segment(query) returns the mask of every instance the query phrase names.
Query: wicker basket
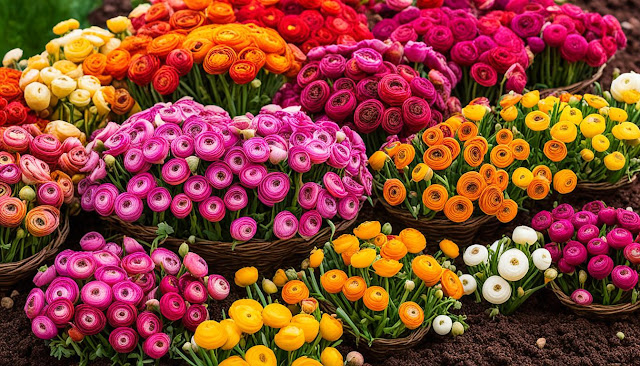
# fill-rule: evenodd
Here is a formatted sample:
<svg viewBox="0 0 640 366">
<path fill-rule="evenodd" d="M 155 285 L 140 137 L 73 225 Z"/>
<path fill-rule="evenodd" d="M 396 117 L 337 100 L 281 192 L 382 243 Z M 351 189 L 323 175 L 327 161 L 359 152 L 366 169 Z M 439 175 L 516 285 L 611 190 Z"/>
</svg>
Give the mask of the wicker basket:
<svg viewBox="0 0 640 366">
<path fill-rule="evenodd" d="M 57 230 L 53 235 L 49 244 L 36 254 L 17 262 L 5 263 L 0 264 L 0 289 L 6 289 L 10 288 L 22 280 L 34 274 L 40 266 L 51 258 L 56 255 L 61 245 L 65 242 L 70 231 L 69 220 L 67 216 L 62 216 L 60 224 Z"/>
<path fill-rule="evenodd" d="M 616 319 L 625 317 L 630 315 L 639 309 L 640 309 L 640 300 L 634 304 L 630 303 L 611 305 L 592 304 L 587 306 L 578 305 L 553 282 L 552 281 L 551 286 L 552 290 L 561 303 L 573 311 L 577 315 L 590 318 L 605 319 L 615 317 Z"/>
<path fill-rule="evenodd" d="M 424 233 L 427 238 L 428 242 L 434 244 L 443 239 L 450 239 L 460 246 L 465 247 L 474 243 L 474 239 L 482 232 L 492 232 L 496 230 L 499 225 L 499 221 L 493 216 L 484 215 L 473 217 L 461 223 L 456 223 L 444 217 L 438 217 L 431 219 L 416 219 L 408 210 L 399 209 L 389 205 L 383 200 L 379 200 L 387 212 L 405 225 L 419 230 Z"/>
<path fill-rule="evenodd" d="M 216 273 L 231 274 L 240 268 L 249 265 L 256 267 L 261 272 L 269 272 L 277 269 L 284 265 L 299 265 L 302 258 L 306 258 L 315 246 L 322 247 L 331 238 L 331 228 L 325 227 L 314 236 L 306 239 L 299 237 L 286 240 L 276 240 L 272 241 L 254 240 L 234 245 L 230 242 L 225 242 L 196 239 L 195 244 L 190 245 L 190 249 L 204 258 Z M 155 226 L 143 226 L 122 221 L 116 216 L 100 217 L 116 230 L 124 234 L 144 241 L 151 242 L 157 237 Z M 185 239 L 169 237 L 161 244 L 176 252 Z M 351 220 L 338 222 L 335 226 L 336 230 L 335 235 L 338 235 L 348 229 L 357 219 L 357 217 Z"/>
<path fill-rule="evenodd" d="M 632 185 L 636 180 L 637 176 L 635 175 L 630 179 L 624 178 L 615 183 L 601 182 L 602 183 L 580 182 L 579 181 L 574 191 L 576 195 L 592 195 L 597 197 L 606 194 L 613 193 L 619 189 L 623 189 L 628 187 Z"/>
<path fill-rule="evenodd" d="M 540 96 L 545 97 L 557 94 L 561 92 L 567 92 L 573 94 L 578 94 L 586 90 L 594 83 L 600 79 L 607 64 L 601 65 L 597 71 L 593 74 L 591 78 L 572 84 L 567 86 L 554 88 L 544 89 L 540 90 Z"/>
<path fill-rule="evenodd" d="M 423 340 L 430 330 L 430 323 L 428 326 L 412 331 L 407 337 L 392 339 L 383 339 L 381 338 L 373 340 L 372 344 L 370 345 L 365 342 L 358 342 L 354 331 L 345 323 L 343 323 L 344 328 L 349 335 L 353 338 L 356 345 L 360 349 L 378 356 L 388 355 L 391 352 L 396 352 L 410 349 L 418 345 Z M 325 301 L 321 301 L 320 304 L 321 309 L 326 313 L 335 315 L 336 309 L 331 303 Z"/>
</svg>

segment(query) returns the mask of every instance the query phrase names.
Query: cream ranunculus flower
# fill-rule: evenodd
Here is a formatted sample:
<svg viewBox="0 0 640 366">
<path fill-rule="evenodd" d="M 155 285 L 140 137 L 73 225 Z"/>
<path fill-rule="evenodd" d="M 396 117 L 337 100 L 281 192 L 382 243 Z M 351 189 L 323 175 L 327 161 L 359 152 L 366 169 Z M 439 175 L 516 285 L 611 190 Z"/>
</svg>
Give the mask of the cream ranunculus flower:
<svg viewBox="0 0 640 366">
<path fill-rule="evenodd" d="M 96 36 L 100 38 L 105 42 L 114 37 L 114 34 L 107 30 L 96 26 L 92 26 L 83 30 L 83 34 L 85 37 L 88 36 Z"/>
<path fill-rule="evenodd" d="M 40 71 L 40 77 L 43 83 L 49 86 L 54 79 L 59 76 L 63 75 L 61 71 L 51 66 L 45 68 Z"/>
<path fill-rule="evenodd" d="M 106 42 L 105 40 L 100 37 L 96 35 L 87 34 L 82 36 L 89 41 L 94 47 L 99 48 L 105 44 Z"/>
<path fill-rule="evenodd" d="M 96 92 L 93 96 L 92 99 L 93 103 L 97 109 L 98 114 L 101 115 L 105 115 L 110 112 L 110 106 L 108 102 L 106 101 L 105 96 L 103 92 L 102 88 Z"/>
<path fill-rule="evenodd" d="M 61 72 L 61 73 L 65 75 L 73 71 L 77 68 L 78 65 L 68 60 L 60 60 L 55 62 L 52 66 L 53 67 Z"/>
<path fill-rule="evenodd" d="M 77 81 L 66 75 L 62 75 L 57 77 L 51 81 L 51 90 L 54 95 L 59 98 L 63 98 L 69 95 L 73 91 L 77 88 Z"/>
<path fill-rule="evenodd" d="M 120 39 L 116 38 L 110 38 L 112 39 L 108 40 L 105 44 L 100 47 L 100 53 L 105 54 L 105 55 L 116 49 L 120 47 L 121 41 Z"/>
<path fill-rule="evenodd" d="M 6 53 L 3 58 L 2 62 L 3 66 L 8 67 L 17 62 L 20 61 L 23 55 L 23 50 L 19 48 L 14 48 Z"/>
<path fill-rule="evenodd" d="M 119 16 L 107 20 L 106 23 L 107 27 L 111 32 L 116 34 L 121 33 L 127 30 L 131 22 L 127 17 L 123 16 Z"/>
<path fill-rule="evenodd" d="M 640 91 L 640 75 L 632 72 L 622 74 L 612 81 L 610 91 L 614 99 L 620 102 L 624 101 L 623 93 L 627 91 L 633 90 Z"/>
<path fill-rule="evenodd" d="M 61 37 L 60 37 L 56 40 L 61 47 L 65 47 L 68 44 L 82 37 L 83 32 L 81 31 L 83 30 L 76 29 L 65 35 Z"/>
<path fill-rule="evenodd" d="M 464 263 L 468 266 L 476 266 L 482 263 L 486 263 L 488 259 L 488 251 L 486 247 L 478 244 L 474 244 L 466 248 L 466 249 L 463 255 L 463 259 Z"/>
<path fill-rule="evenodd" d="M 30 84 L 38 81 L 40 77 L 40 73 L 39 70 L 35 69 L 28 68 L 23 71 L 19 81 L 19 87 L 23 90 L 25 90 L 28 85 Z"/>
<path fill-rule="evenodd" d="M 80 108 L 85 107 L 91 102 L 91 96 L 89 91 L 81 89 L 76 89 L 68 96 L 68 100 L 75 106 Z"/>
<path fill-rule="evenodd" d="M 88 57 L 94 50 L 94 46 L 91 41 L 84 37 L 80 37 L 70 42 L 64 46 L 64 54 L 66 59 L 77 64 L 82 63 L 86 57 Z"/>
<path fill-rule="evenodd" d="M 552 258 L 550 253 L 547 249 L 543 248 L 538 248 L 531 254 L 532 260 L 537 269 L 541 271 L 544 271 L 549 268 L 552 262 Z"/>
<path fill-rule="evenodd" d="M 25 87 L 24 94 L 25 100 L 28 106 L 33 110 L 37 112 L 41 111 L 47 108 L 50 104 L 51 94 L 48 87 L 42 83 L 36 82 L 32 82 Z"/>
<path fill-rule="evenodd" d="M 84 70 L 83 72 L 82 64 L 80 64 L 73 70 L 67 73 L 66 74 L 66 75 L 75 80 L 76 80 L 84 75 Z"/>
<path fill-rule="evenodd" d="M 90 92 L 91 98 L 99 89 L 100 91 L 101 85 L 100 80 L 96 77 L 91 75 L 85 75 L 77 79 L 78 87 L 80 89 L 86 90 Z"/>
<path fill-rule="evenodd" d="M 527 273 L 529 269 L 529 260 L 525 253 L 518 249 L 513 248 L 502 253 L 498 262 L 498 271 L 501 277 L 509 281 L 517 281 L 523 278 Z"/>
<path fill-rule="evenodd" d="M 33 56 L 28 59 L 28 67 L 32 69 L 40 70 L 46 67 L 50 66 L 49 62 L 47 58 L 41 55 L 35 55 L 37 56 Z"/>
<path fill-rule="evenodd" d="M 492 304 L 499 305 L 504 303 L 509 300 L 512 291 L 510 285 L 506 280 L 499 276 L 490 276 L 484 283 L 482 289 L 482 295 L 485 300 Z"/>
<path fill-rule="evenodd" d="M 65 121 L 57 120 L 48 123 L 45 128 L 44 132 L 56 136 L 63 143 L 67 138 L 74 137 L 79 139 L 83 144 L 86 140 L 86 136 L 76 127 L 72 124 Z"/>
<path fill-rule="evenodd" d="M 140 4 L 129 13 L 129 17 L 133 19 L 145 14 L 147 11 L 151 6 L 151 4 L 147 3 L 143 4 Z"/>
<path fill-rule="evenodd" d="M 477 283 L 476 278 L 468 274 L 464 274 L 459 277 L 459 278 L 463 286 L 464 295 L 469 295 L 475 292 L 477 288 Z"/>
<path fill-rule="evenodd" d="M 445 315 L 439 315 L 434 318 L 432 325 L 434 330 L 438 335 L 448 335 L 451 330 L 453 322 L 452 321 L 450 317 Z"/>
<path fill-rule="evenodd" d="M 538 241 L 538 235 L 536 231 L 530 227 L 526 226 L 519 226 L 514 229 L 512 236 L 512 240 L 516 243 L 522 245 L 532 245 Z"/>
</svg>

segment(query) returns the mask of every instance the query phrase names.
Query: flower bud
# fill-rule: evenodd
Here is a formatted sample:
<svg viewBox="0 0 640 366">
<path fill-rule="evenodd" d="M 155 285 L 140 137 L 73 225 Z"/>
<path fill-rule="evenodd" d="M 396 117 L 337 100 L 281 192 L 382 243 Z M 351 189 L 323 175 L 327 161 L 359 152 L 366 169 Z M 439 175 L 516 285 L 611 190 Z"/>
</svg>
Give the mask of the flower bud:
<svg viewBox="0 0 640 366">
<path fill-rule="evenodd" d="M 387 223 L 384 224 L 381 229 L 381 232 L 386 235 L 390 235 L 392 231 L 392 227 L 391 224 L 387 222 Z"/>
<path fill-rule="evenodd" d="M 523 288 L 522 287 L 518 287 L 517 289 L 517 293 L 518 297 L 523 297 L 525 294 L 525 292 Z"/>
<path fill-rule="evenodd" d="M 607 284 L 606 289 L 609 292 L 611 292 L 615 290 L 615 286 L 614 285 L 610 283 L 611 284 Z"/>
<path fill-rule="evenodd" d="M 455 301 L 453 306 L 455 310 L 460 310 L 462 307 L 462 302 L 458 301 Z"/>
<path fill-rule="evenodd" d="M 451 264 L 452 263 L 448 260 L 447 260 L 442 263 L 442 267 L 446 269 L 450 269 L 449 268 Z"/>
<path fill-rule="evenodd" d="M 192 336 L 191 341 L 191 347 L 192 351 L 197 352 L 195 353 L 199 352 L 200 349 L 196 342 L 195 343 L 194 336 Z"/>
<path fill-rule="evenodd" d="M 19 192 L 19 198 L 22 200 L 30 202 L 34 201 L 36 199 L 37 195 L 34 189 L 30 186 L 24 186 Z"/>
<path fill-rule="evenodd" d="M 104 156 L 104 160 L 107 168 L 112 168 L 115 164 L 115 157 L 109 154 L 108 154 Z"/>
<path fill-rule="evenodd" d="M 250 82 L 251 87 L 255 89 L 257 89 L 261 87 L 261 80 L 256 78 Z"/>
<path fill-rule="evenodd" d="M 610 107 L 605 106 L 605 107 L 600 108 L 598 112 L 603 116 L 608 116 Z"/>
<path fill-rule="evenodd" d="M 451 271 L 456 272 L 457 267 L 455 265 L 451 264 L 449 268 Z"/>
<path fill-rule="evenodd" d="M 304 270 L 308 269 L 310 263 L 308 258 L 307 258 L 301 262 L 301 269 Z"/>
<path fill-rule="evenodd" d="M 343 131 L 339 130 L 341 131 L 336 132 L 336 141 L 339 143 L 346 139 L 346 135 Z"/>
<path fill-rule="evenodd" d="M 181 257 L 185 257 L 189 252 L 189 246 L 187 243 L 183 242 L 180 246 L 178 252 Z"/>
<path fill-rule="evenodd" d="M 442 299 L 444 295 L 442 290 L 437 290 L 435 293 L 435 297 L 438 299 Z"/>
<path fill-rule="evenodd" d="M 584 270 L 580 270 L 579 273 L 579 283 L 582 285 L 586 282 L 587 278 L 587 274 Z"/>
<path fill-rule="evenodd" d="M 199 165 L 200 160 L 198 157 L 194 156 L 190 156 L 186 158 L 185 159 L 189 167 L 190 171 L 194 174 L 196 173 Z"/>
<path fill-rule="evenodd" d="M 182 347 L 182 350 L 185 352 L 190 352 L 192 348 L 192 346 L 191 342 L 185 342 Z"/>
<path fill-rule="evenodd" d="M 296 271 L 293 269 L 289 269 L 285 272 L 288 279 L 289 280 L 294 280 L 298 279 L 298 275 Z"/>
<path fill-rule="evenodd" d="M 360 353 L 356 351 L 352 351 L 347 354 L 347 355 L 345 359 L 346 363 L 346 366 L 362 366 L 364 363 L 364 358 L 361 353 Z"/>
<path fill-rule="evenodd" d="M 411 280 L 406 280 L 404 284 L 404 289 L 407 291 L 413 291 L 415 288 L 415 282 Z"/>
<path fill-rule="evenodd" d="M 457 336 L 459 336 L 464 334 L 464 327 L 462 323 L 457 321 L 455 322 L 454 322 L 452 326 L 451 333 L 454 337 Z"/>
<path fill-rule="evenodd" d="M 16 239 L 21 239 L 25 237 L 26 235 L 25 231 L 21 228 L 18 228 L 16 232 Z"/>
<path fill-rule="evenodd" d="M 497 307 L 490 309 L 489 316 L 491 318 L 495 318 L 500 312 L 498 308 Z"/>
<path fill-rule="evenodd" d="M 255 137 L 256 131 L 255 129 L 246 129 L 244 130 L 240 130 L 239 132 L 241 136 L 242 136 L 244 140 L 247 140 L 251 138 Z"/>
<path fill-rule="evenodd" d="M 485 274 L 483 272 L 479 272 L 474 275 L 476 276 L 478 280 L 484 280 L 485 278 Z"/>
<path fill-rule="evenodd" d="M 557 270 L 553 268 L 548 268 L 544 273 L 545 281 L 547 282 L 552 281 L 556 279 L 558 274 Z"/>
<path fill-rule="evenodd" d="M 158 299 L 149 299 L 145 304 L 147 310 L 152 312 L 159 311 L 160 304 Z"/>
<path fill-rule="evenodd" d="M 195 244 L 196 239 L 195 235 L 190 235 L 187 240 L 188 243 L 191 244 Z"/>
<path fill-rule="evenodd" d="M 318 301 L 314 298 L 309 298 L 302 300 L 300 304 L 302 312 L 306 313 L 307 314 L 313 314 L 316 310 L 318 307 Z"/>
<path fill-rule="evenodd" d="M 625 337 L 624 333 L 622 332 L 617 332 L 616 335 L 620 340 L 623 340 Z"/>
<path fill-rule="evenodd" d="M 3 67 L 10 67 L 13 63 L 17 63 L 22 58 L 23 54 L 23 50 L 19 48 L 14 48 L 6 53 L 3 58 L 2 63 Z"/>
<path fill-rule="evenodd" d="M 264 278 L 262 282 L 262 289 L 268 294 L 274 294 L 278 292 L 278 289 L 276 285 L 271 280 Z"/>
</svg>

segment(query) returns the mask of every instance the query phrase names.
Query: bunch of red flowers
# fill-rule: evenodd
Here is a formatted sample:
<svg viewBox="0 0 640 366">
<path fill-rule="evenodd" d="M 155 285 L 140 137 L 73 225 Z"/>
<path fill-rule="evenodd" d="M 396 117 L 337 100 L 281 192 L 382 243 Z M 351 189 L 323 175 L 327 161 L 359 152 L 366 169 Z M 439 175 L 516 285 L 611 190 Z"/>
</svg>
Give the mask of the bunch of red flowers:
<svg viewBox="0 0 640 366">
<path fill-rule="evenodd" d="M 21 72 L 17 70 L 3 67 L 0 70 L 0 126 L 6 126 L 28 124 L 36 123 L 40 121 L 38 117 L 26 104 L 23 98 L 23 93 L 19 85 Z"/>
</svg>

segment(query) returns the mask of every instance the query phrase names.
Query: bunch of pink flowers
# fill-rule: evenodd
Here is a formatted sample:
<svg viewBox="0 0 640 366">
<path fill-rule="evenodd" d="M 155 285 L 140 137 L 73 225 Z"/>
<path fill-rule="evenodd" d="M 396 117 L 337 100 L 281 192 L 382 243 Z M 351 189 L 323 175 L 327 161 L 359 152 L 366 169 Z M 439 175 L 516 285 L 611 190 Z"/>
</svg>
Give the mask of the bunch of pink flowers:
<svg viewBox="0 0 640 366">
<path fill-rule="evenodd" d="M 140 360 L 146 357 L 157 359 L 162 357 L 169 351 L 173 335 L 179 335 L 182 329 L 195 330 L 199 324 L 210 318 L 206 306 L 211 300 L 224 300 L 229 293 L 230 285 L 224 277 L 209 273 L 207 263 L 195 253 L 185 253 L 183 258 L 165 248 L 157 248 L 149 254 L 134 238 L 124 237 L 122 246 L 113 242 L 107 242 L 103 236 L 96 232 L 89 232 L 80 239 L 81 251 L 64 250 L 56 257 L 54 265 L 42 267 L 33 280 L 36 286 L 28 295 L 24 311 L 32 322 L 32 331 L 39 338 L 51 341 L 52 354 L 76 355 L 82 360 L 93 359 L 93 355 L 110 358 L 122 353 L 125 359 L 141 345 L 144 354 L 137 355 Z"/>
</svg>

